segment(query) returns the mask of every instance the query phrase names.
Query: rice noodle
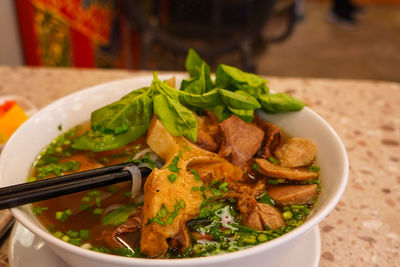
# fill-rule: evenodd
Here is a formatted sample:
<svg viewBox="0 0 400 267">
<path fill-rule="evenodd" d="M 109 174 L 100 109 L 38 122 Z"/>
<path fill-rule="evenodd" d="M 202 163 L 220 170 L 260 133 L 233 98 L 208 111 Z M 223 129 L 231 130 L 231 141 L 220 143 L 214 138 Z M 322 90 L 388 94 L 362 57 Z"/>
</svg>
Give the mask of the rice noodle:
<svg viewBox="0 0 400 267">
<path fill-rule="evenodd" d="M 133 201 L 134 204 L 139 204 L 144 202 L 144 194 L 138 194 Z"/>
<path fill-rule="evenodd" d="M 146 154 L 152 152 L 151 148 L 147 148 L 145 149 L 144 149 L 135 154 L 134 158 L 132 159 L 134 160 L 138 159 L 142 157 Z"/>
<path fill-rule="evenodd" d="M 121 207 L 123 205 L 121 204 L 113 204 L 109 206 L 104 210 L 103 214 L 106 214 L 104 215 L 108 214 L 108 213 L 113 211 Z"/>
<path fill-rule="evenodd" d="M 138 166 L 134 165 L 131 165 L 124 168 L 122 169 L 125 170 L 126 170 L 130 172 L 132 178 L 131 197 L 134 198 L 138 192 L 140 192 L 142 182 L 142 178 L 140 170 Z"/>
</svg>

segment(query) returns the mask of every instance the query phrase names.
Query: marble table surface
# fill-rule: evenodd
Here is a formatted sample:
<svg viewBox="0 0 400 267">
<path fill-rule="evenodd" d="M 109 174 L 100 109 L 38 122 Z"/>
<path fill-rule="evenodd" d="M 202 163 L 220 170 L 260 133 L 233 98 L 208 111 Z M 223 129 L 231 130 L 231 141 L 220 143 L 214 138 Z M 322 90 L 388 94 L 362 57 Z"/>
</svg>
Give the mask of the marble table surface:
<svg viewBox="0 0 400 267">
<path fill-rule="evenodd" d="M 288 92 L 306 102 L 308 106 L 325 118 L 337 132 L 342 139 L 348 152 L 350 163 L 350 174 L 348 186 L 340 202 L 330 215 L 320 224 L 322 247 L 320 267 L 341 266 L 400 266 L 400 92 L 400 84 L 391 82 L 379 81 L 277 77 L 267 77 L 270 88 L 276 91 Z M 151 74 L 145 71 L 68 69 L 64 68 L 37 68 L 0 66 L 0 95 L 13 94 L 23 96 L 40 108 L 63 96 L 90 86 L 114 80 Z M 7 266 L 7 250 L 8 246 L 7 241 L 1 247 L 0 266 Z"/>
</svg>

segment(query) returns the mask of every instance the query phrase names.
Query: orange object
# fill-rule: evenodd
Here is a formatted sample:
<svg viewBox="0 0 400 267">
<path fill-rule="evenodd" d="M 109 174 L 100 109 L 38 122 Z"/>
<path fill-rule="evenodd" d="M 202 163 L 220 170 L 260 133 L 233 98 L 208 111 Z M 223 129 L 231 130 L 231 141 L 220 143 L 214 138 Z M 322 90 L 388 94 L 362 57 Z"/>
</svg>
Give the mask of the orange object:
<svg viewBox="0 0 400 267">
<path fill-rule="evenodd" d="M 7 140 L 14 132 L 24 121 L 28 119 L 28 117 L 25 113 L 21 107 L 14 103 L 10 108 L 10 104 L 7 104 L 7 102 L 13 102 L 8 100 L 5 104 L 0 106 L 0 110 L 4 111 L 5 110 L 1 107 L 6 107 L 8 108 L 0 118 L 0 143 L 6 136 Z"/>
</svg>

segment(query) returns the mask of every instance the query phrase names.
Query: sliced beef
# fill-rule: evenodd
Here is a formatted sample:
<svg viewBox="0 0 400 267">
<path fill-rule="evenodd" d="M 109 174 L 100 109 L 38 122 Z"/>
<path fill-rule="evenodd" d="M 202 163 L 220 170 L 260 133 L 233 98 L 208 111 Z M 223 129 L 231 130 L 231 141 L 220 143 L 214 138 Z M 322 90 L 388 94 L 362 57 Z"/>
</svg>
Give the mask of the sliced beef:
<svg viewBox="0 0 400 267">
<path fill-rule="evenodd" d="M 265 159 L 260 158 L 255 160 L 258 165 L 259 165 L 259 169 L 258 171 L 262 174 L 269 177 L 276 178 L 282 178 L 290 180 L 301 181 L 309 180 L 318 177 L 318 173 L 310 171 L 307 169 L 294 169 L 274 164 Z"/>
<path fill-rule="evenodd" d="M 261 129 L 254 125 L 246 122 L 234 115 L 231 116 L 231 117 L 225 120 L 220 124 L 223 140 L 219 154 L 220 155 L 227 158 L 235 165 L 242 167 L 246 165 L 247 161 L 251 159 L 252 157 L 257 151 L 261 145 L 264 137 L 264 133 Z"/>
<path fill-rule="evenodd" d="M 197 117 L 198 123 L 198 135 L 196 143 L 200 147 L 209 151 L 216 152 L 219 150 L 221 143 L 221 135 L 219 127 L 219 123 L 214 113 L 209 111 L 205 111 L 205 116 L 201 116 Z"/>
<path fill-rule="evenodd" d="M 210 111 L 204 111 L 205 116 L 202 117 L 205 118 L 204 122 L 205 130 L 213 139 L 219 147 L 221 144 L 221 130 L 219 126 L 219 122 L 218 119 L 214 113 Z"/>
<path fill-rule="evenodd" d="M 270 228 L 271 229 L 278 229 L 283 226 L 285 226 L 285 223 L 283 219 L 280 211 L 276 208 L 267 204 L 261 203 L 257 203 L 255 210 L 247 216 L 243 222 L 247 226 L 257 230 L 262 230 Z"/>
<path fill-rule="evenodd" d="M 268 193 L 278 204 L 283 205 L 300 204 L 304 204 L 308 202 L 314 198 L 317 194 L 317 184 L 312 184 L 310 185 L 291 185 L 275 186 L 268 189 Z"/>
<path fill-rule="evenodd" d="M 265 133 L 265 136 L 263 141 L 263 145 L 261 151 L 261 155 L 263 158 L 267 158 L 271 157 L 274 150 L 281 145 L 283 137 L 283 135 L 281 129 L 276 125 L 265 121 L 260 118 L 259 116 L 255 115 L 254 120 L 254 121 L 258 127 L 262 129 Z"/>
<path fill-rule="evenodd" d="M 201 129 L 199 127 L 198 132 L 196 144 L 197 145 L 202 148 L 209 151 L 216 152 L 219 150 L 219 147 L 212 138 L 211 136 Z"/>
<path fill-rule="evenodd" d="M 204 161 L 196 162 L 187 166 L 188 169 L 192 169 L 196 170 L 200 178 L 205 184 L 209 184 L 212 179 L 217 180 L 221 180 L 221 179 L 225 180 L 229 182 L 234 181 L 241 181 L 243 174 L 242 170 L 238 167 L 233 165 L 225 160 L 226 161 L 214 162 L 216 163 Z"/>
<path fill-rule="evenodd" d="M 243 222 L 242 220 L 243 225 L 244 225 L 253 229 L 260 231 L 264 230 L 260 215 L 258 212 L 253 212 L 249 214 L 248 215 L 248 216 L 244 218 Z"/>
<path fill-rule="evenodd" d="M 126 247 L 133 249 L 139 248 L 140 244 L 141 230 L 142 219 L 141 218 L 141 212 L 140 212 L 131 217 L 123 224 L 116 228 L 112 234 L 112 239 L 120 244 L 121 246 Z"/>
<path fill-rule="evenodd" d="M 258 211 L 260 215 L 261 220 L 264 226 L 267 226 L 272 229 L 277 229 L 281 227 L 281 226 L 285 226 L 285 223 L 283 219 L 280 211 L 276 208 L 268 204 L 262 203 L 258 203 Z"/>
<path fill-rule="evenodd" d="M 282 166 L 291 167 L 299 167 L 306 166 L 310 165 L 315 158 L 317 153 L 317 146 L 312 140 L 304 138 L 290 138 L 286 143 L 276 149 L 274 152 L 275 157 L 279 159 Z"/>
</svg>

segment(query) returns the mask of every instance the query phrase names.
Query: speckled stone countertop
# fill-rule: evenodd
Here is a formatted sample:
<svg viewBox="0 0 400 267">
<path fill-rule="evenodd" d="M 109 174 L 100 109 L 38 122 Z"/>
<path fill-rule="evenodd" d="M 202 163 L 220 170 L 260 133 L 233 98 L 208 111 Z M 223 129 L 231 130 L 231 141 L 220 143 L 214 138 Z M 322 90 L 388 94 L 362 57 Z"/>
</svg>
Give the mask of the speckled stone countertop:
<svg viewBox="0 0 400 267">
<path fill-rule="evenodd" d="M 314 110 L 329 122 L 342 139 L 348 152 L 350 163 L 350 174 L 348 186 L 340 202 L 330 215 L 320 224 L 322 247 L 320 266 L 400 266 L 400 84 L 388 82 L 355 80 L 287 78 L 267 77 L 273 90 L 288 92 L 302 99 Z M 0 95 L 15 94 L 25 97 L 40 108 L 61 97 L 87 87 L 108 81 L 148 74 L 150 72 L 134 72 L 119 70 L 89 70 L 54 68 L 0 67 Z M 6 242 L 2 247 L 3 253 L 0 257 L 0 266 L 7 266 L 6 252 L 8 246 Z"/>
</svg>

